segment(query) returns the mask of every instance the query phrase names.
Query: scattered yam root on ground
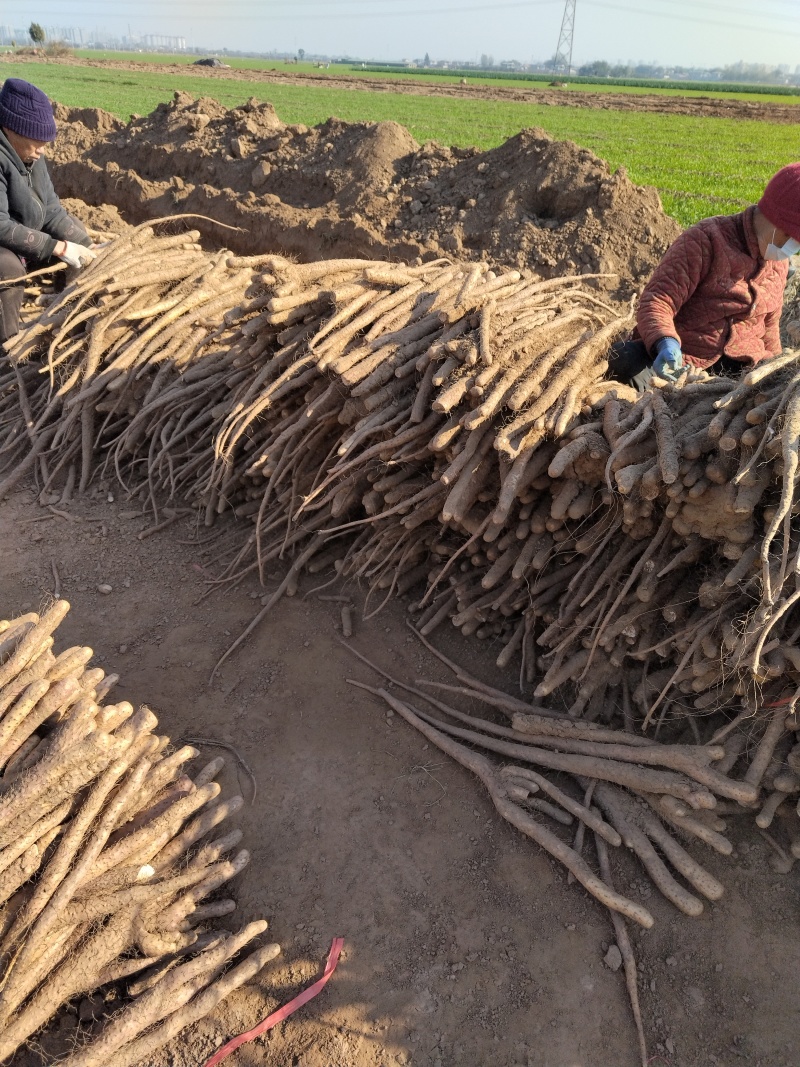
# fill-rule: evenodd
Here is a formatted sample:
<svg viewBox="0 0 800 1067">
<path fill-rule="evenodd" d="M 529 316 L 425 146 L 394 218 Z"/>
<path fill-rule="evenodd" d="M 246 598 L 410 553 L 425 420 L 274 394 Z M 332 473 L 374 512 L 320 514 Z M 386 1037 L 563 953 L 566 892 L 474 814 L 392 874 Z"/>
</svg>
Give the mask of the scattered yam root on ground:
<svg viewBox="0 0 800 1067">
<path fill-rule="evenodd" d="M 117 679 L 89 665 L 93 649 L 81 646 L 55 652 L 56 629 L 70 608 L 66 601 L 56 601 L 43 613 L 0 622 L 0 1060 L 5 1061 L 72 1000 L 104 987 L 119 987 L 118 1012 L 87 1043 L 59 1062 L 75 1067 L 122 1067 L 133 1065 L 196 1020 L 278 954 L 279 945 L 264 945 L 228 971 L 230 961 L 267 929 L 265 921 L 252 922 L 233 934 L 212 921 L 235 910 L 235 902 L 221 895 L 228 882 L 247 866 L 249 854 L 237 848 L 242 832 L 221 825 L 242 806 L 241 796 L 222 800 L 215 778 L 224 763 L 218 758 L 196 772 L 186 766 L 200 753 L 189 745 L 172 752 L 168 736 L 156 735 L 157 719 L 149 709 L 103 702 Z"/>
<path fill-rule="evenodd" d="M 731 798 L 736 797 L 741 811 L 758 809 L 759 790 L 748 781 L 748 770 L 741 780 L 730 775 L 744 746 L 728 750 L 721 744 L 691 745 L 644 739 L 640 733 L 575 719 L 547 708 L 537 708 L 475 679 L 421 638 L 424 644 L 454 671 L 460 686 L 437 685 L 418 678 L 413 685 L 390 675 L 348 644 L 352 652 L 391 685 L 377 687 L 350 678 L 350 683 L 375 695 L 433 744 L 480 779 L 500 816 L 546 851 L 610 911 L 636 1027 L 643 1067 L 649 1062 L 639 1002 L 636 965 L 625 919 L 649 929 L 655 921 L 651 909 L 617 891 L 613 883 L 614 854 L 623 845 L 643 868 L 643 875 L 665 899 L 686 916 L 699 916 L 706 901 L 719 901 L 725 886 L 692 854 L 705 846 L 725 855 L 734 850 L 716 809 L 721 801 L 727 814 L 736 810 Z M 585 855 L 587 830 L 595 843 L 596 863 Z M 451 691 L 469 700 L 470 712 L 452 704 Z M 504 713 L 510 725 L 497 723 L 496 711 Z"/>
</svg>

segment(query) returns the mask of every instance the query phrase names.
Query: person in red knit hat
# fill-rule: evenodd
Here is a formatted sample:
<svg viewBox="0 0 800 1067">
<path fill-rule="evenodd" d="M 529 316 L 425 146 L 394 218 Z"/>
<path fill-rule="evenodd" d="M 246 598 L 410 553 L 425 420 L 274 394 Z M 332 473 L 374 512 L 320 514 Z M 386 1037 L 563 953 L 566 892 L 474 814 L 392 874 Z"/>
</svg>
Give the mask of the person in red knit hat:
<svg viewBox="0 0 800 1067">
<path fill-rule="evenodd" d="M 791 163 L 772 177 L 758 203 L 737 214 L 707 218 L 686 230 L 668 249 L 643 291 L 638 305 L 636 329 L 632 339 L 613 345 L 609 360 L 611 377 L 644 387 L 653 374 L 674 381 L 687 365 L 733 376 L 781 352 L 779 325 L 790 258 L 800 251 L 800 163 Z"/>
</svg>

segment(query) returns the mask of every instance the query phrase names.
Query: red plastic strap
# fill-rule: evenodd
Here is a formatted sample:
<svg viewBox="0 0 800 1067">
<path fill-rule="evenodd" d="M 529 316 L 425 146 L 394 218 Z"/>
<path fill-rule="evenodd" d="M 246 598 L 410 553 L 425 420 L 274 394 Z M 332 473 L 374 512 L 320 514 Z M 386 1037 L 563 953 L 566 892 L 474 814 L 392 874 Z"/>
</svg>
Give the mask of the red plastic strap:
<svg viewBox="0 0 800 1067">
<path fill-rule="evenodd" d="M 236 1050 L 240 1045 L 250 1042 L 286 1019 L 318 994 L 324 988 L 337 966 L 344 943 L 344 938 L 335 938 L 332 942 L 323 975 L 314 983 L 285 1005 L 274 1012 L 250 1030 L 235 1037 L 224 1045 L 205 1063 L 204 1067 L 215 1067 Z"/>
<path fill-rule="evenodd" d="M 767 709 L 773 709 L 784 706 L 790 705 L 795 699 L 794 695 L 774 702 L 764 704 L 763 707 Z"/>
</svg>

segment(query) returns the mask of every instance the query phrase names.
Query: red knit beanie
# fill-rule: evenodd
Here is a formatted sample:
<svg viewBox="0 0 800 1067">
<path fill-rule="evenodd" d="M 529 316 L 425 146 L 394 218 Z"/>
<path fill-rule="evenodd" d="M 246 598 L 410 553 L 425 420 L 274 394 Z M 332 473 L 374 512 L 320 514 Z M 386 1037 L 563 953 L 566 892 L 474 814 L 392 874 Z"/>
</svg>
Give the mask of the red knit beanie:
<svg viewBox="0 0 800 1067">
<path fill-rule="evenodd" d="M 769 222 L 795 240 L 800 240 L 800 161 L 785 166 L 775 174 L 769 182 L 758 204 L 760 210 Z"/>
</svg>

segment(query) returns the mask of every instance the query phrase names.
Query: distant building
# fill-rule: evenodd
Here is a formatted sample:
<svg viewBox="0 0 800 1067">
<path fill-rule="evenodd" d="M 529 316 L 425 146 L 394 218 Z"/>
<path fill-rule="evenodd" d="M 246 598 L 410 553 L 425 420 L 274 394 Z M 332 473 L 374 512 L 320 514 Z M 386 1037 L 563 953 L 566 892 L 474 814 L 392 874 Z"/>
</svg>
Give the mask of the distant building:
<svg viewBox="0 0 800 1067">
<path fill-rule="evenodd" d="M 186 42 L 185 38 L 176 36 L 154 35 L 144 35 L 141 39 L 142 47 L 148 50 L 152 50 L 173 52 L 186 51 Z"/>
<path fill-rule="evenodd" d="M 86 48 L 141 51 L 178 52 L 187 51 L 186 37 L 151 34 L 140 36 L 124 36 L 119 38 L 112 35 L 84 29 L 79 27 L 44 26 L 46 40 L 64 42 L 76 48 Z M 23 46 L 31 44 L 28 29 L 4 25 L 0 25 L 0 45 L 12 45 Z"/>
<path fill-rule="evenodd" d="M 80 48 L 84 43 L 84 32 L 81 28 L 70 27 L 44 26 L 47 41 L 62 41 Z M 13 27 L 0 25 L 0 45 L 25 45 L 30 44 L 28 28 Z"/>
<path fill-rule="evenodd" d="M 27 28 L 15 28 L 8 26 L 2 26 L 0 29 L 0 44 L 7 45 L 11 45 L 12 43 L 21 44 L 29 43 L 30 40 Z"/>
<path fill-rule="evenodd" d="M 68 43 L 76 47 L 81 47 L 84 42 L 83 32 L 80 28 L 70 27 L 45 27 L 46 40 L 51 41 L 56 41 Z"/>
</svg>

